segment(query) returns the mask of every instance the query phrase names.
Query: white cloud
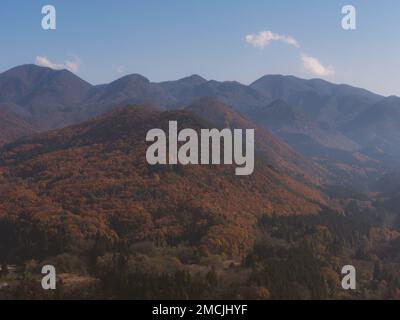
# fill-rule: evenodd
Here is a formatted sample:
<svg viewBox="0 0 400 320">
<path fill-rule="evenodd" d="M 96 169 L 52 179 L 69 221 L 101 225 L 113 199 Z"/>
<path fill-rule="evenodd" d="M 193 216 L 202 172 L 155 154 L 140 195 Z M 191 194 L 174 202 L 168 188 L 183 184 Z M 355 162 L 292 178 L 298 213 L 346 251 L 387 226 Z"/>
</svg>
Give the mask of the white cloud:
<svg viewBox="0 0 400 320">
<path fill-rule="evenodd" d="M 63 68 L 63 66 L 58 64 L 56 64 L 50 61 L 47 57 L 41 56 L 37 56 L 36 59 L 36 64 L 40 66 L 47 67 L 49 68 L 58 70 Z"/>
<path fill-rule="evenodd" d="M 73 59 L 68 60 L 63 64 L 58 64 L 51 61 L 51 60 L 44 56 L 37 56 L 35 60 L 37 65 L 50 68 L 55 70 L 59 70 L 66 69 L 72 72 L 77 73 L 79 70 L 81 62 L 79 58 L 75 56 L 74 55 Z"/>
<path fill-rule="evenodd" d="M 258 48 L 264 48 L 274 41 L 279 41 L 291 45 L 300 50 L 300 44 L 296 39 L 291 36 L 278 34 L 274 33 L 271 31 L 262 31 L 257 34 L 250 34 L 245 37 L 246 42 Z M 327 76 L 335 74 L 334 68 L 330 66 L 325 66 L 316 58 L 303 53 L 300 54 L 304 69 L 314 75 L 321 76 Z"/>
<path fill-rule="evenodd" d="M 302 61 L 305 69 L 306 70 L 311 73 L 318 76 L 327 76 L 335 74 L 335 70 L 330 66 L 327 67 L 322 64 L 318 59 L 310 56 L 306 54 L 302 53 L 301 56 Z"/>
<path fill-rule="evenodd" d="M 250 34 L 245 37 L 247 43 L 248 43 L 254 46 L 254 47 L 263 48 L 267 46 L 273 41 L 278 41 L 286 43 L 295 47 L 299 47 L 299 44 L 297 40 L 291 36 L 283 35 L 276 34 L 270 31 L 262 31 L 257 34 Z"/>
</svg>

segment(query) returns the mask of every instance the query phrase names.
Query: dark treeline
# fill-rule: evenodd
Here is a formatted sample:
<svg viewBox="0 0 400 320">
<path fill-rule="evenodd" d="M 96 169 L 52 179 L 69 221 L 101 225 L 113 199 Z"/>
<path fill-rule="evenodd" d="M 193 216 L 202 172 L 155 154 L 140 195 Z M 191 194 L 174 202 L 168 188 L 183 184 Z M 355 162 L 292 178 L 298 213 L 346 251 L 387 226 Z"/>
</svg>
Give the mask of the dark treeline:
<svg viewBox="0 0 400 320">
<path fill-rule="evenodd" d="M 206 253 L 199 245 L 200 231 L 187 238 L 178 238 L 173 241 L 168 237 L 161 236 L 138 242 L 133 241 L 131 231 L 137 228 L 110 218 L 110 226 L 121 236 L 116 240 L 99 233 L 94 237 L 86 239 L 71 236 L 64 225 L 50 230 L 28 218 L 18 219 L 0 218 L 0 262 L 4 270 L 7 265 L 16 264 L 23 278 L 18 287 L 7 293 L 6 297 L 19 298 L 111 298 L 134 299 L 204 299 L 208 298 L 243 299 L 318 299 L 341 298 L 379 298 L 396 296 L 400 277 L 395 265 L 386 262 L 398 260 L 398 241 L 386 241 L 385 250 L 375 244 L 381 240 L 375 238 L 387 231 L 384 219 L 372 208 L 368 210 L 362 209 L 355 203 L 350 203 L 343 215 L 326 208 L 321 214 L 304 216 L 260 215 L 257 228 L 259 236 L 248 254 L 239 259 L 221 254 Z M 59 274 L 73 274 L 96 280 L 95 286 L 83 286 L 78 290 L 71 290 L 67 281 L 60 283 L 55 293 L 44 294 L 39 288 L 40 267 L 45 264 L 54 264 Z M 340 286 L 340 270 L 344 264 L 354 264 L 362 270 L 360 278 L 361 289 L 353 293 L 345 293 Z M 189 225 L 194 215 L 187 215 L 183 221 Z M 371 272 L 371 278 L 363 275 Z M 2 277 L 11 277 L 3 272 Z"/>
</svg>

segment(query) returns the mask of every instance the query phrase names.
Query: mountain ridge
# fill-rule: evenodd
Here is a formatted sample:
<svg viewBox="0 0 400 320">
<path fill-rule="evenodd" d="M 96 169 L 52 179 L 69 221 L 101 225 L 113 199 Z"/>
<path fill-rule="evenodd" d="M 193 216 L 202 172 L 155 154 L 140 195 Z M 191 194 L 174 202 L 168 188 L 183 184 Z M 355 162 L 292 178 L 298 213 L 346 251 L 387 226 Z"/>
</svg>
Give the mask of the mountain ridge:
<svg viewBox="0 0 400 320">
<path fill-rule="evenodd" d="M 215 99 L 229 106 L 246 117 L 251 119 L 276 134 L 283 132 L 287 141 L 294 148 L 297 140 L 303 135 L 312 139 L 318 147 L 336 150 L 356 151 L 381 149 L 383 141 L 385 145 L 396 144 L 399 130 L 392 126 L 390 134 L 380 130 L 380 139 L 368 139 L 364 137 L 373 135 L 362 122 L 366 119 L 359 116 L 386 98 L 364 89 L 342 84 L 336 84 L 320 79 L 303 79 L 292 76 L 274 75 L 263 76 L 248 86 L 235 81 L 223 81 L 207 80 L 198 75 L 194 75 L 173 81 L 153 82 L 139 74 L 127 75 L 110 83 L 93 86 L 67 70 L 54 70 L 33 65 L 23 65 L 6 71 L 0 74 L 0 108 L 5 108 L 37 129 L 42 131 L 64 127 L 85 121 L 117 108 L 132 104 L 146 104 L 161 109 L 173 109 L 186 107 L 198 99 L 205 97 Z M 295 128 L 287 128 L 287 121 L 280 128 L 269 120 L 266 108 L 276 100 L 280 100 L 291 106 L 287 111 L 288 121 L 290 116 L 296 117 Z M 390 157 L 400 154 L 394 147 L 388 147 L 384 150 Z M 280 113 L 285 117 L 285 111 L 275 106 L 275 117 Z M 355 121 L 360 121 L 357 125 L 349 126 Z"/>
</svg>

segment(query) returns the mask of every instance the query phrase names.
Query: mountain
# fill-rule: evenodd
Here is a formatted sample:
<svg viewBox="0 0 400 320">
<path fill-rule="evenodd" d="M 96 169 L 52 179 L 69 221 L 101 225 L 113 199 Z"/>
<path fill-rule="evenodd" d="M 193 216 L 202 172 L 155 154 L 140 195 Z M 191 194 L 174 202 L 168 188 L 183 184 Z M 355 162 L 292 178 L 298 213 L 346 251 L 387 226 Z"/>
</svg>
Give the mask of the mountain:
<svg viewBox="0 0 400 320">
<path fill-rule="evenodd" d="M 183 100 L 188 91 L 192 91 L 195 87 L 206 84 L 208 81 L 200 76 L 198 75 L 191 75 L 193 76 L 186 77 L 175 81 L 171 81 L 161 82 L 160 85 L 162 87 L 173 96 L 177 100 Z"/>
<path fill-rule="evenodd" d="M 132 104 L 150 104 L 159 107 L 164 107 L 171 104 L 176 103 L 176 100 L 165 90 L 159 85 L 151 82 L 146 78 L 137 74 L 133 74 L 121 78 L 109 84 L 97 86 L 93 87 L 86 98 L 81 103 L 83 109 L 87 112 L 89 117 L 94 115 L 98 115 L 111 110 L 116 107 Z"/>
<path fill-rule="evenodd" d="M 259 126 L 235 111 L 230 107 L 214 99 L 208 98 L 202 98 L 195 101 L 185 109 L 191 112 L 210 122 L 219 128 L 224 128 L 255 129 L 256 149 L 264 158 L 269 164 L 278 169 L 291 175 L 309 182 L 318 183 L 322 180 L 326 180 L 329 174 L 321 167 L 297 153 L 288 145 L 273 135 L 266 129 Z"/>
<path fill-rule="evenodd" d="M 351 120 L 372 105 L 376 103 L 383 98 L 366 90 L 342 84 L 338 85 L 319 79 L 304 80 L 292 76 L 268 75 L 259 79 L 250 85 L 251 88 L 255 89 L 272 100 L 280 99 L 301 109 L 309 115 L 312 119 L 322 123 L 326 123 L 335 128 L 346 122 Z"/>
<path fill-rule="evenodd" d="M 0 105 L 7 104 L 13 104 L 18 107 L 12 111 L 32 124 L 42 129 L 48 129 L 60 127 L 75 122 L 71 117 L 71 113 L 75 109 L 90 90 L 91 85 L 67 70 L 62 70 L 58 71 L 34 65 L 24 65 L 8 70 L 0 75 Z"/>
<path fill-rule="evenodd" d="M 146 133 L 153 128 L 167 129 L 169 120 L 176 120 L 180 128 L 192 128 L 198 131 L 207 124 L 188 111 L 157 111 L 147 107 L 131 107 L 116 111 L 83 124 L 45 133 L 10 144 L 0 149 L 0 220 L 11 219 L 13 225 L 17 223 L 31 224 L 40 239 L 55 239 L 63 235 L 72 241 L 89 240 L 101 236 L 133 242 L 159 239 L 170 244 L 187 242 L 200 247 L 207 252 L 236 256 L 244 254 L 251 246 L 255 236 L 254 227 L 260 214 L 294 215 L 315 214 L 328 204 L 327 199 L 318 191 L 274 169 L 261 158 L 256 158 L 255 171 L 251 176 L 242 177 L 236 176 L 232 165 L 205 166 L 201 165 L 177 166 L 149 166 L 146 160 L 146 149 L 149 144 L 145 142 Z"/>
<path fill-rule="evenodd" d="M 389 147 L 384 152 L 381 148 L 382 140 L 372 138 L 375 134 L 368 124 L 364 128 L 358 127 L 365 121 L 362 115 L 367 114 L 372 107 L 382 102 L 386 98 L 363 89 L 341 84 L 335 84 L 319 79 L 304 80 L 291 76 L 270 75 L 262 77 L 250 86 L 274 101 L 261 108 L 254 108 L 246 112 L 246 116 L 252 119 L 260 125 L 272 131 L 292 146 L 295 150 L 321 164 L 335 175 L 339 181 L 350 181 L 365 185 L 369 179 L 374 179 L 388 167 L 398 166 L 399 159 L 388 153 Z M 396 137 L 392 136 L 389 140 L 394 141 Z"/>
<path fill-rule="evenodd" d="M 350 137 L 364 146 L 364 148 L 372 152 L 400 156 L 400 98 L 393 96 L 382 100 L 372 106 L 343 127 L 344 132 Z"/>
<path fill-rule="evenodd" d="M 109 84 L 93 86 L 67 70 L 55 70 L 34 65 L 22 65 L 0 74 L 0 107 L 7 105 L 9 110 L 12 104 L 12 112 L 43 131 L 51 129 L 64 127 L 71 124 L 76 124 L 94 117 L 111 110 L 116 107 L 123 106 L 134 103 L 146 103 L 161 107 L 170 104 L 176 103 L 175 99 L 158 84 L 152 83 L 143 76 L 134 74 L 123 77 Z"/>
<path fill-rule="evenodd" d="M 248 116 L 261 126 L 271 130 L 290 144 L 294 146 L 294 141 L 299 135 L 307 137 L 311 143 L 317 144 L 329 148 L 349 151 L 353 151 L 360 148 L 357 144 L 338 131 L 318 123 L 314 120 L 305 111 L 298 107 L 294 107 L 280 99 L 275 101 L 263 108 L 256 108 L 248 113 Z M 309 150 L 301 150 L 301 152 L 307 153 Z"/>
<path fill-rule="evenodd" d="M 1 103 L 14 102 L 19 102 L 22 98 L 27 96 L 32 93 L 35 89 L 36 85 L 43 82 L 50 76 L 54 75 L 55 71 L 51 69 L 47 68 L 39 67 L 35 65 L 23 65 L 11 69 L 5 72 L 0 74 L 0 99 Z"/>
</svg>

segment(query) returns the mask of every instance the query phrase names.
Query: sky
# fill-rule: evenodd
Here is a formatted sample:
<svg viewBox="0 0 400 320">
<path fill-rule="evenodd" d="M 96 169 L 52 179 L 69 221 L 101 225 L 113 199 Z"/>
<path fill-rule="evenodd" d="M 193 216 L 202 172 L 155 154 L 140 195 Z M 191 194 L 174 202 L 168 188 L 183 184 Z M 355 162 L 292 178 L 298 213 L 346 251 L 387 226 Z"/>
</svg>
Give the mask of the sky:
<svg viewBox="0 0 400 320">
<path fill-rule="evenodd" d="M 0 72 L 21 64 L 34 63 L 58 69 L 66 68 L 93 84 L 107 83 L 127 74 L 139 73 L 155 82 L 178 79 L 193 74 L 220 81 L 233 80 L 248 84 L 267 74 L 289 74 L 304 78 L 322 78 L 335 83 L 344 83 L 365 88 L 384 95 L 400 95 L 400 0 L 375 1 L 371 0 L 324 1 L 318 0 L 157 0 L 46 0 L 2 0 L 0 4 Z M 342 10 L 343 5 L 353 5 L 356 10 L 356 30 L 343 30 L 341 22 L 343 17 Z M 41 11 L 44 5 L 53 5 L 56 9 L 56 30 L 44 30 L 41 25 L 44 16 Z"/>
</svg>

